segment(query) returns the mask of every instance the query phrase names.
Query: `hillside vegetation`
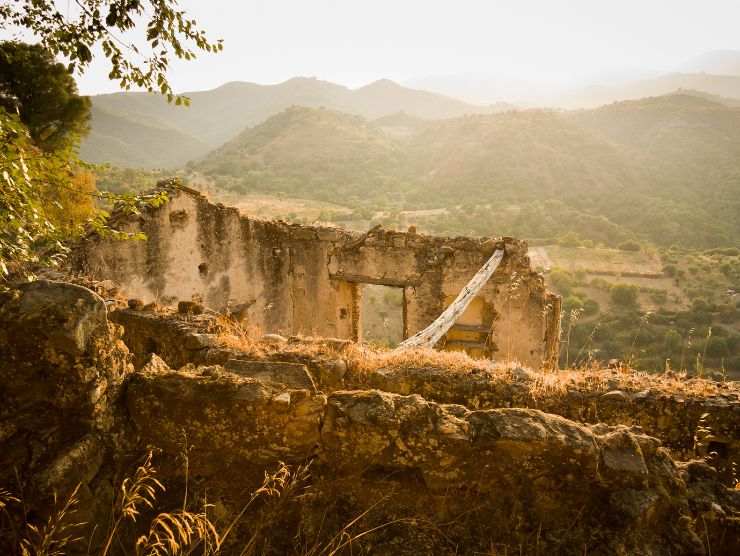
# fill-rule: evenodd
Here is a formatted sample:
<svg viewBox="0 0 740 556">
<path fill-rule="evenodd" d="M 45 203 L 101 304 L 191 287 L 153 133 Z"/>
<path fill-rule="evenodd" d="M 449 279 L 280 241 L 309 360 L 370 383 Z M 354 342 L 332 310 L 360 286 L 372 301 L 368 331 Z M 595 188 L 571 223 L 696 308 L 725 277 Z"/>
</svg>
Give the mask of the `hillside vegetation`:
<svg viewBox="0 0 740 556">
<path fill-rule="evenodd" d="M 574 112 L 516 111 L 424 122 L 398 115 L 373 122 L 327 110 L 293 108 L 245 132 L 190 167 L 213 178 L 219 186 L 240 193 L 276 193 L 348 205 L 360 213 L 384 209 L 390 218 L 404 210 L 445 208 L 430 224 L 430 228 L 455 233 L 500 234 L 546 239 L 568 234 L 614 246 L 629 239 L 643 239 L 657 244 L 708 247 L 736 244 L 740 238 L 740 168 L 740 110 L 696 95 L 675 94 L 667 96 L 619 103 L 595 110 Z"/>
<path fill-rule="evenodd" d="M 295 78 L 276 85 L 261 85 L 244 82 L 231 82 L 213 90 L 185 93 L 192 101 L 188 108 L 171 105 L 161 95 L 142 93 L 118 93 L 91 97 L 94 110 L 92 132 L 82 143 L 82 154 L 88 161 L 98 163 L 113 163 L 142 168 L 166 167 L 175 168 L 203 155 L 233 138 L 247 126 L 253 126 L 294 105 L 330 108 L 370 118 L 376 118 L 401 111 L 423 118 L 446 118 L 494 109 L 470 104 L 438 94 L 406 88 L 387 80 L 377 81 L 357 90 L 312 78 Z M 156 128 L 157 148 L 152 148 L 152 126 Z M 112 126 L 107 119 L 114 115 L 119 120 Z M 169 141 L 157 139 L 169 134 Z"/>
<path fill-rule="evenodd" d="M 400 146 L 388 138 L 382 130 L 359 117 L 329 110 L 293 107 L 273 117 L 264 124 L 247 130 L 213 153 L 197 166 L 203 174 L 230 176 L 239 179 L 237 188 L 243 191 L 280 192 L 292 192 L 311 198 L 329 199 L 349 194 L 358 195 L 363 191 L 377 195 L 396 185 L 394 178 L 402 170 Z"/>
<path fill-rule="evenodd" d="M 84 160 L 100 163 L 104 162 L 124 167 L 145 168 L 152 166 L 153 156 L 158 161 L 156 166 L 175 168 L 180 166 L 190 159 L 201 156 L 203 152 L 209 150 L 210 146 L 188 133 L 172 128 L 168 124 L 152 119 L 129 117 L 113 113 L 94 105 L 91 111 L 91 131 L 80 147 L 80 155 Z"/>
</svg>

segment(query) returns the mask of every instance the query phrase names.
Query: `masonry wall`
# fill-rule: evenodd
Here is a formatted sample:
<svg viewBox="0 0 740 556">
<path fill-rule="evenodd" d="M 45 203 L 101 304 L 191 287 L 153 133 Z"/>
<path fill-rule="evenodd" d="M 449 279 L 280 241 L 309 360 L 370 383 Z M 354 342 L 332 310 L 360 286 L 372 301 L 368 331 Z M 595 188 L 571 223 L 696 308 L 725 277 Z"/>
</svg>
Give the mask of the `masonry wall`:
<svg viewBox="0 0 740 556">
<path fill-rule="evenodd" d="M 542 277 L 530 269 L 526 243 L 508 238 L 498 239 L 442 238 L 377 229 L 361 234 L 330 228 L 312 227 L 256 220 L 241 216 L 235 208 L 212 204 L 198 192 L 180 187 L 170 189 L 170 202 L 137 216 L 119 218 L 118 227 L 131 232 L 144 231 L 147 241 L 117 241 L 92 237 L 81 248 L 80 265 L 96 277 L 113 279 L 124 285 L 129 296 L 166 305 L 197 297 L 214 310 L 236 309 L 249 325 L 266 332 L 361 339 L 359 312 L 362 284 L 381 284 L 404 289 L 404 334 L 407 338 L 433 321 L 498 247 L 506 250 L 500 267 L 444 343 L 448 349 L 463 349 L 498 359 L 514 359 L 533 367 L 556 362 L 559 330 L 559 298 L 546 292 Z"/>
</svg>

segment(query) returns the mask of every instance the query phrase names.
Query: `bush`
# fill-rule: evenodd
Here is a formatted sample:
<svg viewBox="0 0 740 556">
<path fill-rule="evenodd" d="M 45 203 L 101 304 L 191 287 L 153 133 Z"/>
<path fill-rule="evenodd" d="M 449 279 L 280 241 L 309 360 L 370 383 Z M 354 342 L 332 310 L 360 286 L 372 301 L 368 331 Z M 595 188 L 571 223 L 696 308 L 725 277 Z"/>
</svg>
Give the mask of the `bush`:
<svg viewBox="0 0 740 556">
<path fill-rule="evenodd" d="M 732 334 L 725 339 L 728 351 L 730 353 L 734 354 L 740 352 L 740 335 Z"/>
<path fill-rule="evenodd" d="M 562 236 L 558 239 L 558 243 L 562 246 L 567 247 L 577 247 L 581 246 L 581 241 L 577 234 L 573 232 L 568 232 Z"/>
<path fill-rule="evenodd" d="M 711 305 L 703 298 L 698 298 L 693 300 L 692 305 L 692 311 L 702 311 L 706 312 L 711 310 Z"/>
<path fill-rule="evenodd" d="M 565 297 L 569 296 L 576 284 L 575 280 L 570 272 L 556 268 L 551 271 L 549 275 L 550 281 L 555 288 Z"/>
<path fill-rule="evenodd" d="M 677 331 L 673 329 L 669 329 L 665 334 L 664 339 L 664 346 L 667 353 L 673 353 L 678 351 L 681 347 L 683 340 L 681 334 Z"/>
<path fill-rule="evenodd" d="M 611 283 L 603 278 L 598 277 L 591 279 L 590 284 L 591 287 L 603 290 L 610 290 L 611 287 Z"/>
<path fill-rule="evenodd" d="M 655 303 L 659 305 L 664 305 L 667 301 L 668 295 L 665 290 L 658 290 L 650 293 L 650 299 Z"/>
<path fill-rule="evenodd" d="M 706 346 L 706 353 L 708 357 L 716 358 L 725 357 L 729 356 L 729 351 L 726 339 L 725 338 L 715 337 L 713 336 L 708 339 L 708 343 Z"/>
<path fill-rule="evenodd" d="M 740 314 L 735 307 L 725 305 L 720 308 L 719 318 L 720 322 L 727 324 L 731 324 L 738 320 L 738 317 L 740 317 Z"/>
<path fill-rule="evenodd" d="M 638 298 L 638 289 L 635 285 L 621 284 L 614 284 L 610 291 L 610 298 L 613 305 L 618 308 L 637 308 L 638 304 L 637 302 Z"/>
<path fill-rule="evenodd" d="M 571 295 L 564 299 L 562 307 L 565 314 L 570 315 L 571 311 L 576 310 L 580 310 L 584 309 L 584 302 L 578 297 L 574 295 Z"/>
</svg>

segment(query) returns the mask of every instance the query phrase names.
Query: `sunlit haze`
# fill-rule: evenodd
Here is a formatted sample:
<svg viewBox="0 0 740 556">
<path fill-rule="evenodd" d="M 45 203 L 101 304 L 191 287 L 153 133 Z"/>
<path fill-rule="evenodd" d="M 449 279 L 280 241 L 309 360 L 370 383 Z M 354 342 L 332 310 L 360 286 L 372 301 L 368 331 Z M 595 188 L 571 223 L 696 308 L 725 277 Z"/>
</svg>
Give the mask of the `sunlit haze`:
<svg viewBox="0 0 740 556">
<path fill-rule="evenodd" d="M 472 76 L 519 81 L 557 87 L 644 77 L 658 72 L 676 71 L 688 60 L 709 50 L 740 49 L 740 2 L 732 0 L 660 0 L 642 1 L 544 0 L 428 2 L 419 0 L 394 1 L 318 0 L 309 2 L 296 0 L 245 1 L 227 0 L 209 2 L 186 0 L 180 4 L 215 38 L 224 38 L 226 50 L 217 56 L 202 55 L 197 61 L 173 63 L 172 82 L 179 91 L 210 89 L 229 81 L 275 83 L 297 76 L 312 76 L 350 86 L 359 86 L 383 77 L 407 83 L 430 76 Z M 108 80 L 105 66 L 99 59 L 79 80 L 82 92 L 89 94 L 116 91 L 116 84 Z"/>
</svg>

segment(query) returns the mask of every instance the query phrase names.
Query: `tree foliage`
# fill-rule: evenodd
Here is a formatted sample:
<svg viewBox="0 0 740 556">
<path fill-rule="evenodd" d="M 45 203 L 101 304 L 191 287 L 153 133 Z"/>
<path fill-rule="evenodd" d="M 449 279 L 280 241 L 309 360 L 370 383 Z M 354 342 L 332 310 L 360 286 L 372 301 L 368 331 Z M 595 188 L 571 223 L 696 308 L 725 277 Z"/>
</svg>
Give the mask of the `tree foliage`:
<svg viewBox="0 0 740 556">
<path fill-rule="evenodd" d="M 0 106 L 4 107 L 8 113 L 18 113 L 22 122 L 26 125 L 35 144 L 47 151 L 56 150 L 77 143 L 80 137 L 87 133 L 90 114 L 90 99 L 79 96 L 75 80 L 64 65 L 56 62 L 51 52 L 39 45 L 33 45 L 11 41 L 0 42 Z"/>
<path fill-rule="evenodd" d="M 41 42 L 34 46 L 6 41 L 0 50 L 0 246 L 0 280 L 15 272 L 29 274 L 36 265 L 57 265 L 68 252 L 68 240 L 81 231 L 83 222 L 94 230 L 118 237 L 130 237 L 109 227 L 106 212 L 97 208 L 96 199 L 131 212 L 141 211 L 141 205 L 159 205 L 167 198 L 164 193 L 146 197 L 120 196 L 98 192 L 75 152 L 80 135 L 85 132 L 89 111 L 89 101 L 79 98 L 72 74 L 83 71 L 93 59 L 93 49 L 99 46 L 110 66 L 109 78 L 117 81 L 124 90 L 136 87 L 159 92 L 178 105 L 189 103 L 186 98 L 175 96 L 167 78 L 170 60 L 174 57 L 189 60 L 195 57 L 195 50 L 214 52 L 222 49 L 222 41 L 210 42 L 194 20 L 178 9 L 176 0 L 78 0 L 62 14 L 62 4 L 51 0 L 16 0 L 0 4 L 0 30 L 32 34 Z M 137 44 L 125 40 L 126 34 L 144 28 L 146 38 Z M 57 56 L 67 59 L 67 67 L 54 63 Z"/>
<path fill-rule="evenodd" d="M 0 107 L 0 277 L 6 276 L 10 270 L 20 271 L 35 263 L 57 265 L 68 249 L 63 245 L 59 231 L 44 211 L 50 200 L 44 193 L 44 187 L 62 187 L 69 172 L 68 160 L 57 154 L 42 153 L 33 145 L 29 132 L 16 116 L 10 115 Z"/>
<path fill-rule="evenodd" d="M 69 252 L 69 241 L 87 230 L 118 239 L 144 239 L 140 234 L 131 234 L 117 230 L 108 223 L 109 213 L 99 205 L 135 214 L 150 206 L 159 206 L 168 199 L 164 192 L 145 195 L 117 195 L 96 190 L 93 176 L 76 157 L 71 147 L 46 153 L 35 145 L 28 130 L 16 115 L 9 114 L 0 107 L 0 281 L 10 274 L 31 278 L 37 266 L 58 266 Z"/>
<path fill-rule="evenodd" d="M 193 19 L 189 19 L 185 11 L 178 9 L 177 0 L 76 0 L 71 10 L 62 11 L 64 4 L 50 0 L 16 0 L 0 4 L 0 29 L 25 29 L 34 34 L 53 55 L 60 55 L 66 59 L 71 73 L 84 70 L 93 59 L 93 49 L 99 46 L 110 66 L 109 78 L 118 82 L 124 90 L 134 87 L 160 92 L 178 104 L 189 102 L 186 98 L 175 95 L 167 77 L 171 58 L 190 60 L 196 58 L 196 51 L 216 52 L 222 50 L 222 41 L 211 42 Z M 137 29 L 145 29 L 145 40 L 139 44 L 128 40 L 125 35 Z"/>
</svg>

